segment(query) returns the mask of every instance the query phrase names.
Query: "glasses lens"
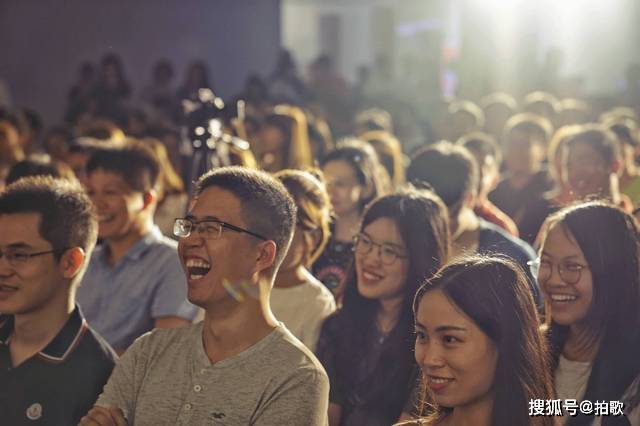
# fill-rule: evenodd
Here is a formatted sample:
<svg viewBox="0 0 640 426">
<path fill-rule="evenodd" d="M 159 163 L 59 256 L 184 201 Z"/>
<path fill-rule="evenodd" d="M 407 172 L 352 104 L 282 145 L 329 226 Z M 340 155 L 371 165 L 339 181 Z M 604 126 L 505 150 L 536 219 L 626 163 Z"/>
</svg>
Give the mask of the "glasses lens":
<svg viewBox="0 0 640 426">
<path fill-rule="evenodd" d="M 366 254 L 370 252 L 372 247 L 372 243 L 370 239 L 369 239 L 364 235 L 360 234 L 357 238 L 356 243 L 356 249 L 359 253 L 364 254 Z"/>
<path fill-rule="evenodd" d="M 180 237 L 186 237 L 190 235 L 192 223 L 191 222 L 185 219 L 176 219 L 174 223 L 173 232 L 175 236 Z"/>
<path fill-rule="evenodd" d="M 562 271 L 562 278 L 565 283 L 570 284 L 574 284 L 578 282 L 580 278 L 580 271 L 579 269 L 575 269 L 574 270 L 572 266 L 566 267 L 568 266 L 563 265 Z"/>
</svg>

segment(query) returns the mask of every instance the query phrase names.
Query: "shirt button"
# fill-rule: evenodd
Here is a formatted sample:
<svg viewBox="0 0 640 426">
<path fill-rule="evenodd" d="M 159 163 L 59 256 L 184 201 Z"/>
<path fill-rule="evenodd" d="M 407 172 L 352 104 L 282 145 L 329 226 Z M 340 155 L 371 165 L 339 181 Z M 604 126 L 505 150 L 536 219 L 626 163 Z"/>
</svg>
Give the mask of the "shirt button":
<svg viewBox="0 0 640 426">
<path fill-rule="evenodd" d="M 187 411 L 191 410 L 192 406 L 192 405 L 188 403 L 184 405 L 184 409 Z"/>
<path fill-rule="evenodd" d="M 203 367 L 200 371 L 200 374 L 204 374 L 206 373 L 206 369 L 204 368 Z"/>
<path fill-rule="evenodd" d="M 195 392 L 200 392 L 202 390 L 202 386 L 200 385 L 195 385 L 193 389 L 194 389 Z"/>
</svg>

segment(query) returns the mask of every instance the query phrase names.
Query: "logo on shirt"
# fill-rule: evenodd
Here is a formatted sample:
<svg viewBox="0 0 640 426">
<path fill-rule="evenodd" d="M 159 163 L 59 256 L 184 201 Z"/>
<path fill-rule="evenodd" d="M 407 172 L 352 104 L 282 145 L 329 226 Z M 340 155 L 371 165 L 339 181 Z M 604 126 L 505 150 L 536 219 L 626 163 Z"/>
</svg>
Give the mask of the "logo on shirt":
<svg viewBox="0 0 640 426">
<path fill-rule="evenodd" d="M 227 416 L 223 413 L 221 412 L 217 412 L 213 411 L 210 414 L 210 418 L 214 419 L 218 419 L 218 420 L 223 418 Z"/>
<path fill-rule="evenodd" d="M 41 404 L 37 403 L 33 404 L 27 408 L 26 413 L 27 418 L 31 420 L 37 420 L 41 418 L 43 409 Z"/>
</svg>

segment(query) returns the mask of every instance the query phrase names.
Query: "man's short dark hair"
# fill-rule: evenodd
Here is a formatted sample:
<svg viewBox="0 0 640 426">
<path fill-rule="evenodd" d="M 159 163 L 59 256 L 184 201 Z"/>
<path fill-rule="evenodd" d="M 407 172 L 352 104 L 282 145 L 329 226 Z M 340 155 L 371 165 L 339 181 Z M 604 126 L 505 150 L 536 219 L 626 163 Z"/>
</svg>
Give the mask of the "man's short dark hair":
<svg viewBox="0 0 640 426">
<path fill-rule="evenodd" d="M 147 192 L 157 187 L 160 169 L 159 163 L 152 151 L 141 143 L 137 142 L 130 142 L 122 146 L 97 149 L 92 153 L 86 167 L 87 176 L 98 169 L 117 174 L 121 176 L 130 188 L 138 192 Z"/>
<path fill-rule="evenodd" d="M 448 207 L 457 206 L 471 191 L 475 192 L 477 187 L 478 175 L 477 165 L 472 155 L 466 148 L 447 142 L 439 142 L 433 145 L 426 146 L 416 152 L 407 170 L 407 180 L 420 188 L 421 183 L 428 183 Z"/>
<path fill-rule="evenodd" d="M 200 177 L 196 184 L 195 196 L 196 198 L 205 190 L 210 187 L 217 187 L 230 192 L 238 198 L 241 204 L 242 212 L 242 218 L 250 230 L 275 242 L 277 247 L 276 258 L 272 270 L 277 270 L 285 256 L 291 240 L 295 224 L 296 212 L 295 203 L 282 183 L 272 176 L 265 172 L 235 166 L 211 170 Z"/>
<path fill-rule="evenodd" d="M 82 247 L 88 257 L 96 243 L 98 227 L 93 205 L 81 185 L 77 182 L 65 179 L 58 179 L 48 176 L 33 176 L 21 179 L 6 187 L 5 191 L 0 193 L 0 215 L 7 214 L 21 214 L 36 213 L 40 215 L 39 232 L 42 238 L 49 242 L 55 251 L 54 255 L 59 260 L 65 250 L 75 247 Z"/>
</svg>

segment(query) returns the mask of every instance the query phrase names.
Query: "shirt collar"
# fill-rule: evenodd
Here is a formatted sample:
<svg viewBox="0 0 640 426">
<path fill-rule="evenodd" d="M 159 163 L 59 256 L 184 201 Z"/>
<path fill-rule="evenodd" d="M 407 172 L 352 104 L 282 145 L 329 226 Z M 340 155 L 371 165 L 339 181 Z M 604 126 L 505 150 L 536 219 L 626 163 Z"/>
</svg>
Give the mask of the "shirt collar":
<svg viewBox="0 0 640 426">
<path fill-rule="evenodd" d="M 36 355 L 46 361 L 56 363 L 64 362 L 73 352 L 77 347 L 88 328 L 87 324 L 78 305 L 76 305 L 69 318 L 63 327 L 49 344 Z M 0 316 L 0 344 L 7 344 L 14 327 L 14 315 L 8 315 L 6 316 Z"/>
<path fill-rule="evenodd" d="M 124 257 L 134 260 L 139 260 L 150 247 L 154 244 L 158 242 L 162 239 L 162 234 L 159 228 L 155 224 L 148 234 L 147 234 L 130 249 Z"/>
<path fill-rule="evenodd" d="M 154 224 L 149 233 L 148 233 L 133 245 L 124 256 L 124 258 L 130 259 L 135 261 L 140 259 L 152 245 L 162 240 L 163 235 L 159 228 Z M 107 244 L 104 244 L 104 248 L 102 251 L 102 261 L 106 263 L 109 255 Z"/>
</svg>

